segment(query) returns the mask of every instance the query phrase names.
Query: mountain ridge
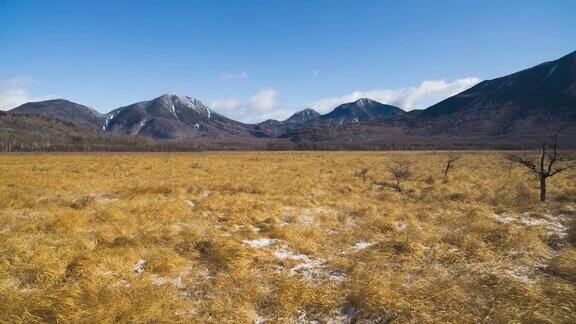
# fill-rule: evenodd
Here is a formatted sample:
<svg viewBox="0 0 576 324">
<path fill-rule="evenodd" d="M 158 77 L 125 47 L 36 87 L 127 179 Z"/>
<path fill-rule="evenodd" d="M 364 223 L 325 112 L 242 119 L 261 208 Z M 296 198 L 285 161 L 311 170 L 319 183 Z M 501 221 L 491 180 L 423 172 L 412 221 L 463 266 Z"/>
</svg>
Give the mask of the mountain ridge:
<svg viewBox="0 0 576 324">
<path fill-rule="evenodd" d="M 98 128 L 102 127 L 104 123 L 106 114 L 102 114 L 90 107 L 64 99 L 51 99 L 42 101 L 25 103 L 9 111 L 10 112 L 23 115 L 41 115 L 47 117 L 55 118 L 64 121 L 83 124 Z"/>
<path fill-rule="evenodd" d="M 165 94 L 151 100 L 138 102 L 115 109 L 106 114 L 102 114 L 89 107 L 63 99 L 57 99 L 24 104 L 11 110 L 12 114 L 39 115 L 79 124 L 110 133 L 145 136 L 157 139 L 179 140 L 201 138 L 218 140 L 223 138 L 250 139 L 264 138 L 297 141 L 355 141 L 392 139 L 401 136 L 412 136 L 505 137 L 530 136 L 563 122 L 571 126 L 576 125 L 576 51 L 555 60 L 549 61 L 505 76 L 483 81 L 472 87 L 422 110 L 406 112 L 397 107 L 381 103 L 368 98 L 361 98 L 355 101 L 341 104 L 326 114 L 321 114 L 309 107 L 296 112 L 284 121 L 268 120 L 255 124 L 248 124 L 236 121 L 219 114 L 196 98 L 171 94 Z"/>
</svg>

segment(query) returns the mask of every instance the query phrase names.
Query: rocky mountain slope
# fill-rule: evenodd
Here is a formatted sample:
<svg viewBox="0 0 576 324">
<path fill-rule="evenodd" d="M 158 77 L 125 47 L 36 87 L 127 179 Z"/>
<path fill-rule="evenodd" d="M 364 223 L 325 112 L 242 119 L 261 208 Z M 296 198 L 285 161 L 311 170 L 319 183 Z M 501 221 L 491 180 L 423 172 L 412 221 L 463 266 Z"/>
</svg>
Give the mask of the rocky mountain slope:
<svg viewBox="0 0 576 324">
<path fill-rule="evenodd" d="M 405 113 L 404 110 L 394 106 L 388 105 L 366 98 L 362 98 L 353 102 L 341 104 L 332 111 L 324 115 L 320 116 L 317 120 L 317 124 L 322 125 L 335 125 L 363 123 L 371 121 L 384 120 L 394 117 L 401 116 Z"/>
<path fill-rule="evenodd" d="M 251 126 L 227 118 L 213 111 L 199 100 L 190 97 L 171 94 L 165 94 L 155 99 L 134 104 L 116 109 L 109 113 L 105 120 L 104 130 L 111 132 L 146 136 L 159 139 L 177 139 L 201 137 L 251 137 Z"/>
<path fill-rule="evenodd" d="M 63 99 L 55 99 L 53 100 L 49 100 L 37 102 L 29 102 L 15 108 L 10 111 L 12 113 L 26 115 L 35 115 L 49 117 L 77 124 L 87 125 L 96 128 L 102 128 L 105 121 L 105 115 L 100 113 L 89 107 Z"/>
<path fill-rule="evenodd" d="M 302 142 L 356 142 L 369 141 L 388 142 L 393 141 L 418 142 L 423 139 L 428 143 L 435 138 L 444 142 L 447 138 L 480 139 L 484 141 L 515 142 L 519 139 L 533 138 L 562 124 L 567 125 L 566 135 L 576 139 L 576 51 L 557 60 L 552 61 L 496 79 L 484 81 L 471 88 L 423 110 L 405 112 L 401 109 L 366 98 L 342 104 L 329 113 L 322 115 L 310 108 L 299 111 L 285 121 L 269 120 L 256 124 L 246 124 L 228 118 L 215 112 L 199 100 L 190 97 L 166 94 L 152 100 L 140 102 L 116 109 L 107 114 L 101 114 L 91 108 L 62 99 L 50 100 L 25 104 L 12 110 L 11 115 L 36 115 L 59 120 L 84 128 L 112 134 L 139 135 L 155 139 L 178 140 L 217 140 L 226 139 L 239 140 L 245 143 L 262 139 Z M 9 127 L 6 122 L 2 127 Z"/>
<path fill-rule="evenodd" d="M 551 125 L 564 122 L 568 124 L 576 124 L 576 51 L 557 60 L 552 61 L 496 79 L 484 81 L 465 91 L 440 102 L 418 113 L 406 116 L 405 120 L 399 119 L 409 133 L 420 134 L 441 134 L 475 136 L 480 135 L 528 135 L 547 128 Z"/>
<path fill-rule="evenodd" d="M 290 117 L 284 121 L 284 123 L 293 124 L 304 124 L 320 117 L 322 115 L 313 109 L 309 108 L 305 108 L 305 109 L 299 111 L 295 113 Z"/>
</svg>

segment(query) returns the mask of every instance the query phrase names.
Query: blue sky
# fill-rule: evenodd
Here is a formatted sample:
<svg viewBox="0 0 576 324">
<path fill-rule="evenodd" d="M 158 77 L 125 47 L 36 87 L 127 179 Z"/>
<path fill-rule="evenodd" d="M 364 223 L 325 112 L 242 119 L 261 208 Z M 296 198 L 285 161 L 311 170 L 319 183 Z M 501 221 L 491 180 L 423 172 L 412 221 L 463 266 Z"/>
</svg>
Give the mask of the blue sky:
<svg viewBox="0 0 576 324">
<path fill-rule="evenodd" d="M 0 0 L 0 109 L 7 109 L 23 101 L 60 97 L 91 106 L 102 112 L 171 92 L 199 98 L 227 116 L 250 122 L 271 118 L 284 118 L 292 112 L 307 106 L 326 112 L 339 103 L 365 96 L 409 109 L 422 108 L 468 87 L 481 80 L 501 76 L 576 51 L 576 1 L 264 1 L 46 1 Z"/>
</svg>

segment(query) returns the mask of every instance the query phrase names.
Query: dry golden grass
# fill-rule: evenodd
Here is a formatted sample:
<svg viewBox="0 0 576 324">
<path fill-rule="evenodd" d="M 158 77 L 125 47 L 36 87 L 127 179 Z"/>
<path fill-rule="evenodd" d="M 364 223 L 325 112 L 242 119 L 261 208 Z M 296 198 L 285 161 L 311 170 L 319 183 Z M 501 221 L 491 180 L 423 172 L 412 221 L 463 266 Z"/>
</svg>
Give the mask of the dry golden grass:
<svg viewBox="0 0 576 324">
<path fill-rule="evenodd" d="M 550 202 L 537 202 L 537 183 L 520 167 L 511 167 L 496 153 L 462 153 L 447 183 L 443 181 L 444 153 L 277 153 L 0 155 L 0 322 L 124 322 L 128 321 L 197 322 L 283 322 L 312 320 L 342 322 L 352 321 L 484 322 L 576 322 L 576 191 L 575 170 L 557 176 L 549 181 Z M 411 161 L 414 177 L 405 183 L 403 194 L 375 184 L 390 179 L 385 166 L 400 156 Z M 360 174 L 364 167 L 369 169 L 365 181 Z"/>
</svg>

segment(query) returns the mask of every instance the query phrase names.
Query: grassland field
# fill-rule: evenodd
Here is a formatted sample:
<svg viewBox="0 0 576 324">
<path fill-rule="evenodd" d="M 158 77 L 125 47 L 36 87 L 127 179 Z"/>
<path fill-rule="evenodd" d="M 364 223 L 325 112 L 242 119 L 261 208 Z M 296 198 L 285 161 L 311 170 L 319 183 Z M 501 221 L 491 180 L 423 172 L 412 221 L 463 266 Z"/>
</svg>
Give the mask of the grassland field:
<svg viewBox="0 0 576 324">
<path fill-rule="evenodd" d="M 55 322 L 192 322 L 227 323 L 328 322 L 332 323 L 367 322 L 505 322 L 576 323 L 576 169 L 550 178 L 547 203 L 538 202 L 538 182 L 521 166 L 510 164 L 497 152 L 460 152 L 446 182 L 443 172 L 447 154 L 440 152 L 261 153 L 127 154 L 26 154 L 0 155 L 0 322 L 12 323 Z M 410 162 L 413 175 L 405 184 L 402 193 L 381 184 L 391 180 L 388 166 L 399 157 Z M 367 169 L 365 178 L 358 173 Z"/>
</svg>

